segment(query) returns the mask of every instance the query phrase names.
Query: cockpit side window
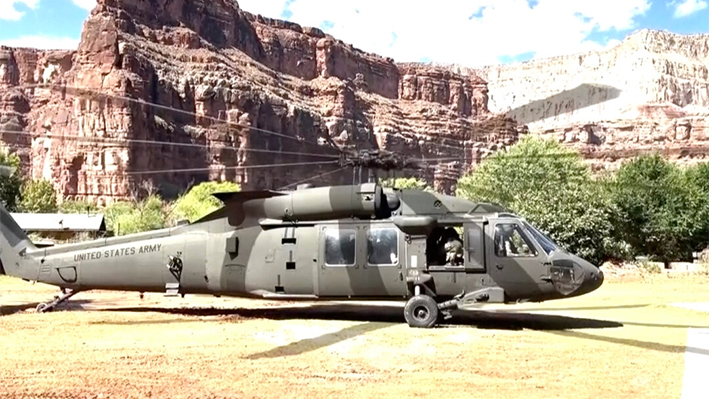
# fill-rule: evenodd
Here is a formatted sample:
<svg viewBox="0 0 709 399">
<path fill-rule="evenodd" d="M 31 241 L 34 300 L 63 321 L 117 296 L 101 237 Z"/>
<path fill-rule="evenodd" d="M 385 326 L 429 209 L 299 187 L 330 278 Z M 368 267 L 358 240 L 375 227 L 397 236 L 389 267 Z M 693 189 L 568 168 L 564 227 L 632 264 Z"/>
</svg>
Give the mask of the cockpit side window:
<svg viewBox="0 0 709 399">
<path fill-rule="evenodd" d="M 538 254 L 536 249 L 519 225 L 512 223 L 500 223 L 495 225 L 495 254 L 499 257 L 534 257 Z"/>
</svg>

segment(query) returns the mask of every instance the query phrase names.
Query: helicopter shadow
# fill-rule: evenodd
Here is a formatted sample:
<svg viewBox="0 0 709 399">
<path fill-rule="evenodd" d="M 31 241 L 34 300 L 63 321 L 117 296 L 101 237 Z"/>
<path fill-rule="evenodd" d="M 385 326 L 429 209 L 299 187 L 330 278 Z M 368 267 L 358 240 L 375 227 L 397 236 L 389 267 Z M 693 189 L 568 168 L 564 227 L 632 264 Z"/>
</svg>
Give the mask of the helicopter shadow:
<svg viewBox="0 0 709 399">
<path fill-rule="evenodd" d="M 18 313 L 24 312 L 28 310 L 33 310 L 42 302 L 29 302 L 25 303 L 8 305 L 0 305 L 0 316 L 7 316 Z M 58 306 L 53 312 L 69 311 L 84 310 L 88 310 L 83 306 L 91 303 L 94 301 L 88 300 L 72 300 Z"/>
<path fill-rule="evenodd" d="M 236 321 L 247 319 L 351 321 L 362 323 L 346 327 L 337 331 L 310 338 L 300 340 L 262 352 L 245 356 L 244 360 L 253 360 L 294 356 L 324 348 L 365 334 L 405 323 L 402 306 L 374 305 L 316 304 L 308 306 L 270 307 L 225 309 L 209 308 L 185 308 L 131 307 L 107 309 L 101 311 L 136 312 L 152 312 L 196 317 L 221 316 L 222 320 L 232 318 Z M 527 329 L 536 330 L 563 331 L 569 329 L 598 329 L 623 327 L 621 323 L 599 320 L 554 315 L 519 313 L 496 313 L 484 311 L 458 310 L 452 312 L 453 318 L 441 322 L 436 328 L 468 328 L 510 330 L 517 331 Z M 168 324 L 175 320 L 167 320 Z"/>
<path fill-rule="evenodd" d="M 221 309 L 215 308 L 188 308 L 130 307 L 106 309 L 100 311 L 137 312 L 149 312 L 195 316 L 212 316 L 235 317 L 241 319 L 291 320 L 304 319 L 329 320 L 397 324 L 405 323 L 401 306 L 376 305 L 316 304 L 309 306 L 273 307 Z M 623 327 L 622 323 L 602 320 L 542 314 L 494 312 L 477 310 L 458 310 L 452 312 L 453 318 L 440 322 L 438 328 L 455 327 L 472 327 L 482 329 L 521 330 L 525 329 L 542 330 L 590 329 Z"/>
</svg>

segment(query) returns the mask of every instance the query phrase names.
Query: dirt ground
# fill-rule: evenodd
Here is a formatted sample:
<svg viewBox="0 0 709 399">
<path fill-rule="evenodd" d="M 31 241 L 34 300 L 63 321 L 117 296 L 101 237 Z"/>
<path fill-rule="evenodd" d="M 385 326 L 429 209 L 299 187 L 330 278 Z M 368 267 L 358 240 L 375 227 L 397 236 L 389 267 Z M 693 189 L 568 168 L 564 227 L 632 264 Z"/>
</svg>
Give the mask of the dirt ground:
<svg viewBox="0 0 709 399">
<path fill-rule="evenodd" d="M 250 398 L 467 398 L 680 398 L 687 327 L 709 327 L 709 314 L 675 307 L 672 302 L 709 302 L 709 277 L 657 276 L 621 281 L 608 281 L 601 289 L 585 297 L 537 304 L 495 306 L 460 312 L 445 325 L 434 329 L 413 329 L 404 324 L 401 304 L 289 303 L 205 297 L 166 298 L 159 294 L 147 294 L 142 301 L 137 293 L 91 292 L 78 294 L 62 311 L 41 314 L 34 312 L 35 305 L 56 295 L 54 288 L 0 276 L 0 397 L 141 397 L 198 398 L 219 397 Z"/>
</svg>

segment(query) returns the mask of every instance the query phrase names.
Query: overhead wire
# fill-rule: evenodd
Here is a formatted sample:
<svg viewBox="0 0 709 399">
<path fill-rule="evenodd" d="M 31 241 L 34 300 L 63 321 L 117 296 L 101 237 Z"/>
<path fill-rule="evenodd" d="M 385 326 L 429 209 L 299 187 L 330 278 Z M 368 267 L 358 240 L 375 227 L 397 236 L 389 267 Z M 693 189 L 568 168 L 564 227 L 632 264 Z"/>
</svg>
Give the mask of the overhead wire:
<svg viewBox="0 0 709 399">
<path fill-rule="evenodd" d="M 174 142 L 175 141 L 145 140 L 139 139 L 73 135 L 65 134 L 57 135 L 50 133 L 37 133 L 24 131 L 6 130 L 0 130 L 0 134 L 23 135 L 31 136 L 34 138 L 46 138 L 62 140 L 72 139 L 80 142 L 98 144 L 121 144 L 130 143 L 154 145 L 215 149 L 219 150 L 224 149 L 229 149 L 237 151 L 260 153 L 266 153 L 299 156 L 307 156 L 329 158 L 341 158 L 341 155 L 298 152 L 250 148 L 240 148 L 232 146 Z M 432 158 L 408 158 L 412 161 L 419 163 L 444 162 L 461 161 L 471 161 L 475 158 L 480 161 L 492 156 L 504 156 L 509 159 L 522 158 L 544 158 L 577 157 L 581 155 L 571 152 L 564 152 L 543 154 L 525 155 L 511 155 L 505 152 L 495 152 L 472 158 L 467 156 L 456 156 Z M 669 152 L 676 151 L 680 151 L 683 149 L 649 149 L 643 152 L 650 153 L 660 151 Z M 168 169 L 168 173 L 176 173 L 180 171 L 195 171 L 192 169 Z M 584 154 L 588 156 L 593 154 Z"/>
<path fill-rule="evenodd" d="M 345 167 L 341 167 L 341 168 L 334 170 L 318 174 L 318 175 L 305 179 L 299 181 L 282 187 L 277 190 L 284 190 L 290 188 L 290 187 L 299 185 L 316 179 L 342 171 L 343 171 L 347 168 Z"/>
<path fill-rule="evenodd" d="M 0 130 L 0 134 L 30 135 L 34 138 L 45 138 L 66 140 L 67 138 L 74 139 L 80 142 L 84 142 L 98 144 L 116 144 L 127 143 L 146 144 L 185 147 L 215 149 L 219 150 L 224 149 L 231 149 L 237 151 L 271 153 L 289 155 L 314 156 L 333 158 L 339 158 L 341 155 L 297 152 L 249 148 L 241 148 L 233 146 L 221 145 L 212 145 L 192 143 L 183 143 L 171 141 L 162 141 L 124 138 L 117 138 L 94 136 L 94 137 L 75 135 L 66 135 L 68 134 L 55 135 L 51 133 L 36 133 L 24 131 L 20 131 Z"/>
<path fill-rule="evenodd" d="M 25 85 L 19 85 L 14 87 L 21 88 L 28 88 L 32 89 L 41 88 L 52 88 L 67 89 L 86 92 L 93 95 L 108 97 L 142 105 L 147 105 L 156 108 L 166 110 L 180 114 L 187 115 L 208 120 L 222 124 L 232 125 L 251 130 L 293 140 L 301 143 L 305 143 L 320 146 L 320 143 L 300 139 L 281 133 L 266 129 L 256 127 L 222 119 L 211 116 L 198 114 L 195 112 L 188 111 L 151 102 L 142 99 L 129 97 L 111 93 L 107 93 L 92 89 L 81 88 L 73 86 L 53 84 L 27 84 Z"/>
<path fill-rule="evenodd" d="M 48 89 L 90 99 L 102 98 L 110 98 L 173 112 L 215 122 L 215 128 L 220 125 L 228 125 L 289 139 L 302 143 L 315 145 L 322 149 L 322 144 L 266 129 L 201 114 L 144 100 L 101 91 L 62 84 L 50 83 L 15 85 L 13 88 L 26 89 Z M 0 130 L 0 134 L 26 134 L 35 137 L 42 137 L 64 139 L 71 137 L 86 142 L 112 144 L 111 141 L 146 144 L 225 149 L 233 149 L 239 151 L 269 153 L 288 155 L 313 156 L 335 158 L 341 158 L 343 150 L 335 146 L 331 146 L 326 148 L 338 151 L 340 155 L 330 154 L 321 154 L 250 148 L 240 148 L 229 146 L 219 146 L 180 142 L 99 137 L 90 137 L 75 135 L 58 135 L 27 132 L 20 133 L 16 131 Z M 434 158 L 410 158 L 411 160 L 422 163 L 453 161 L 480 161 L 499 152 L 488 154 L 481 154 L 477 156 L 473 154 L 462 154 L 456 157 Z M 213 170 L 216 168 L 189 168 L 185 169 L 169 169 L 158 171 L 141 171 L 125 172 L 125 174 L 172 173 L 203 171 Z M 465 151 L 471 149 L 465 145 L 457 146 L 442 143 L 428 142 L 423 145 L 460 151 Z M 557 154 L 542 154 L 530 156 L 520 155 L 505 155 L 510 158 L 577 156 L 571 153 L 561 153 Z M 219 169 L 249 169 L 263 167 L 271 167 L 271 165 L 244 165 L 246 166 L 223 167 Z M 285 166 L 299 166 L 302 164 L 281 164 Z M 322 162 L 322 164 L 337 163 L 337 161 Z M 647 152 L 656 152 L 658 149 L 651 149 Z M 672 149 L 666 149 L 663 151 L 672 151 Z"/>
<path fill-rule="evenodd" d="M 249 165 L 237 166 L 215 167 L 198 168 L 176 169 L 169 169 L 150 171 L 152 170 L 144 171 L 132 171 L 122 172 L 126 175 L 141 175 L 150 174 L 173 173 L 184 173 L 193 172 L 229 170 L 252 169 L 283 167 L 306 166 L 324 164 L 335 164 L 339 161 L 324 161 L 320 162 L 309 162 L 285 163 L 262 165 Z"/>
</svg>

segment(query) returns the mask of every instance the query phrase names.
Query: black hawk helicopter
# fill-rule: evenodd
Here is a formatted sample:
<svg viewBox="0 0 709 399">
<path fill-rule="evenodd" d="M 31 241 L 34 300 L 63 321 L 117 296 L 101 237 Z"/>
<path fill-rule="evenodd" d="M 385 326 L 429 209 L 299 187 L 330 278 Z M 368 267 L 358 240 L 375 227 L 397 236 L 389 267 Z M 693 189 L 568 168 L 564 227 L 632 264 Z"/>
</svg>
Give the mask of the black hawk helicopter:
<svg viewBox="0 0 709 399">
<path fill-rule="evenodd" d="M 538 302 L 584 295 L 600 288 L 605 277 L 599 268 L 562 248 L 523 219 L 494 204 L 475 202 L 452 196 L 413 189 L 399 190 L 371 183 L 318 187 L 301 186 L 292 191 L 269 190 L 217 193 L 224 206 L 194 222 L 159 230 L 42 248 L 35 246 L 5 208 L 0 206 L 0 274 L 61 287 L 62 295 L 37 307 L 38 312 L 49 311 L 79 292 L 98 289 L 140 292 L 164 292 L 170 295 L 201 294 L 238 297 L 297 300 L 405 300 L 404 314 L 406 322 L 413 327 L 431 327 L 459 306 L 475 303 L 493 303 Z M 403 161 L 395 157 L 383 162 L 394 165 Z"/>
</svg>

